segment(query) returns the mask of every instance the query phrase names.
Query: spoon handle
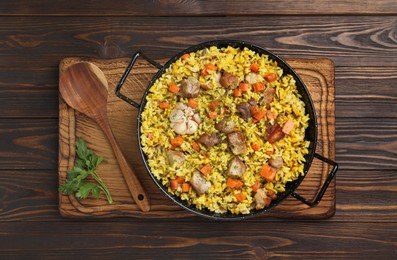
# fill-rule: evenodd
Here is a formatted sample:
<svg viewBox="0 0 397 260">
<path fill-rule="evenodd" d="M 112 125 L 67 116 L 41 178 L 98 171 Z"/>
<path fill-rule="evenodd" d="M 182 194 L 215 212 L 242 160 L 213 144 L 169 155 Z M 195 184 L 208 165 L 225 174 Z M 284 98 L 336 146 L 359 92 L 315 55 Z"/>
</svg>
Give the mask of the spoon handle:
<svg viewBox="0 0 397 260">
<path fill-rule="evenodd" d="M 119 145 L 116 140 L 110 126 L 109 122 L 106 117 L 102 115 L 101 117 L 97 117 L 96 120 L 98 124 L 102 129 L 107 137 L 111 145 L 114 152 L 116 158 L 119 164 L 120 169 L 123 175 L 129 190 L 133 197 L 135 202 L 140 209 L 140 210 L 147 213 L 150 209 L 149 197 L 147 195 L 140 181 L 132 169 L 121 150 Z"/>
</svg>

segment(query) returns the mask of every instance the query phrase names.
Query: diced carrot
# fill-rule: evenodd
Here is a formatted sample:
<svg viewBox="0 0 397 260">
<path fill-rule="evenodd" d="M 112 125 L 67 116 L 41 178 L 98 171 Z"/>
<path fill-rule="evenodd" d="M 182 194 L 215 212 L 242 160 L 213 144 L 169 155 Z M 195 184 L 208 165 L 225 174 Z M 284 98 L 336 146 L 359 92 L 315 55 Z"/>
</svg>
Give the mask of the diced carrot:
<svg viewBox="0 0 397 260">
<path fill-rule="evenodd" d="M 250 66 L 251 71 L 256 72 L 260 71 L 259 70 L 259 65 L 255 63 L 252 63 Z"/>
<path fill-rule="evenodd" d="M 185 183 L 182 184 L 182 192 L 185 192 L 186 193 L 190 191 L 190 183 L 185 182 Z"/>
<path fill-rule="evenodd" d="M 255 182 L 253 186 L 252 185 L 252 190 L 253 192 L 257 192 L 257 190 L 261 187 L 261 183 L 259 182 Z"/>
<path fill-rule="evenodd" d="M 153 140 L 154 136 L 154 134 L 150 132 L 150 133 L 147 134 L 147 138 L 150 140 Z"/>
<path fill-rule="evenodd" d="M 159 102 L 159 106 L 161 109 L 165 109 L 170 107 L 170 103 L 168 102 Z"/>
<path fill-rule="evenodd" d="M 290 134 L 290 133 L 294 126 L 294 122 L 292 120 L 288 120 L 287 123 L 286 121 L 282 128 L 282 132 L 286 134 Z"/>
<path fill-rule="evenodd" d="M 242 96 L 242 92 L 241 89 L 237 88 L 233 90 L 235 91 L 233 93 L 234 97 L 238 97 Z"/>
<path fill-rule="evenodd" d="M 206 65 L 206 69 L 209 70 L 215 70 L 218 68 L 216 66 L 211 63 L 209 63 Z"/>
<path fill-rule="evenodd" d="M 266 74 L 265 77 L 264 77 L 267 82 L 272 82 L 276 80 L 277 80 L 277 75 L 274 73 L 270 72 Z"/>
<path fill-rule="evenodd" d="M 180 57 L 182 58 L 180 59 L 184 60 L 188 59 L 190 56 L 190 54 L 188 53 L 186 53 Z"/>
<path fill-rule="evenodd" d="M 216 113 L 218 112 L 210 111 L 208 113 L 209 118 L 213 119 L 217 118 L 218 114 Z"/>
<path fill-rule="evenodd" d="M 202 75 L 206 76 L 209 75 L 209 72 L 207 71 L 212 70 L 210 71 L 218 69 L 217 68 L 216 66 L 211 63 L 209 63 L 209 65 L 208 63 L 202 71 Z"/>
<path fill-rule="evenodd" d="M 172 179 L 171 178 L 170 183 L 171 190 L 175 191 L 175 189 L 176 191 L 179 185 L 176 179 Z"/>
<path fill-rule="evenodd" d="M 253 115 L 259 112 L 260 110 L 260 109 L 258 105 L 253 105 L 255 106 L 250 106 L 250 108 L 249 108 L 252 115 Z"/>
<path fill-rule="evenodd" d="M 170 142 L 172 146 L 178 147 L 181 146 L 184 141 L 182 137 L 180 136 L 178 136 L 172 139 L 171 140 Z"/>
<path fill-rule="evenodd" d="M 242 193 L 240 193 L 236 195 L 235 196 L 238 202 L 240 202 L 244 200 L 245 199 L 245 195 Z"/>
<path fill-rule="evenodd" d="M 212 170 L 212 166 L 209 164 L 205 164 L 200 170 L 201 173 L 206 176 L 210 174 Z"/>
<path fill-rule="evenodd" d="M 251 85 L 248 83 L 240 83 L 239 85 L 239 89 L 243 92 L 247 92 L 250 88 L 251 90 Z"/>
<path fill-rule="evenodd" d="M 176 94 L 177 93 L 181 90 L 180 89 L 176 84 L 175 82 L 171 82 L 169 85 L 168 91 L 169 90 L 171 92 Z"/>
<path fill-rule="evenodd" d="M 258 82 L 254 84 L 254 92 L 261 92 L 265 90 L 265 87 L 263 83 L 259 82 Z"/>
<path fill-rule="evenodd" d="M 275 119 L 276 119 L 276 117 L 275 113 L 271 112 L 273 111 L 267 110 L 266 112 L 266 116 L 268 120 Z"/>
<path fill-rule="evenodd" d="M 273 154 L 274 150 L 274 145 L 272 145 L 272 150 L 270 150 L 266 151 L 266 154 L 270 156 L 271 155 Z"/>
<path fill-rule="evenodd" d="M 254 151 L 258 151 L 260 149 L 260 145 L 256 143 L 253 143 L 251 147 L 252 147 Z"/>
<path fill-rule="evenodd" d="M 208 106 L 211 111 L 214 111 L 218 105 L 219 104 L 219 100 L 215 100 L 211 102 L 210 103 Z"/>
<path fill-rule="evenodd" d="M 264 164 L 262 167 L 261 172 L 260 170 L 260 175 L 266 179 L 268 181 L 273 181 L 276 175 L 276 170 L 272 167 L 270 165 Z"/>
<path fill-rule="evenodd" d="M 192 148 L 198 152 L 201 150 L 201 149 L 198 143 L 193 141 L 192 144 Z"/>
<path fill-rule="evenodd" d="M 188 103 L 189 107 L 193 108 L 194 109 L 198 107 L 198 102 L 194 99 L 188 99 Z"/>
<path fill-rule="evenodd" d="M 242 187 L 245 184 L 242 181 L 233 179 L 234 178 L 228 178 L 226 184 L 228 187 L 233 188 L 237 188 L 237 189 Z"/>
<path fill-rule="evenodd" d="M 183 177 L 177 176 L 175 180 L 180 184 L 181 184 L 185 182 L 185 179 Z"/>
<path fill-rule="evenodd" d="M 260 120 L 266 115 L 266 112 L 262 110 L 257 111 L 254 115 L 253 113 L 253 118 L 254 118 L 259 121 Z"/>
</svg>

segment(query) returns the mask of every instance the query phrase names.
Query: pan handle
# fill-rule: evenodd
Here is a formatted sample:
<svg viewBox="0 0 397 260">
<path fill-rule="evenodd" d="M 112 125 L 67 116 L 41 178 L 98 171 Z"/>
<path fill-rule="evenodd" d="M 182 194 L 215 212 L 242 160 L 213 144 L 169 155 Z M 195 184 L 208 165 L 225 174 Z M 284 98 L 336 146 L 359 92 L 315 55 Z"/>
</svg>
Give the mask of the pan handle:
<svg viewBox="0 0 397 260">
<path fill-rule="evenodd" d="M 138 58 L 141 57 L 143 58 L 154 66 L 159 69 L 163 68 L 164 67 L 155 61 L 149 58 L 145 55 L 139 51 L 134 54 L 127 67 L 118 84 L 115 89 L 115 95 L 126 102 L 133 106 L 137 108 L 140 108 L 140 104 L 136 102 L 124 95 L 120 92 L 123 85 L 135 63 Z"/>
<path fill-rule="evenodd" d="M 298 200 L 306 204 L 311 207 L 315 207 L 321 200 L 330 183 L 334 177 L 338 169 L 338 164 L 335 162 L 316 153 L 315 152 L 314 156 L 324 162 L 329 164 L 333 166 L 333 167 L 327 178 L 324 183 L 319 192 L 316 198 L 311 202 L 294 192 L 291 193 L 292 196 Z"/>
</svg>

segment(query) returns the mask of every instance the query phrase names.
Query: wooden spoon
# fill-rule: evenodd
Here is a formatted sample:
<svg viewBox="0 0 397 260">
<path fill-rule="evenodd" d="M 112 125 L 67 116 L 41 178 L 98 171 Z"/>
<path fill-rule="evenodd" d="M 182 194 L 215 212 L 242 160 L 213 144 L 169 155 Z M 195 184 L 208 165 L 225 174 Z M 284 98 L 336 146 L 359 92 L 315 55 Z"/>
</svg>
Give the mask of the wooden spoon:
<svg viewBox="0 0 397 260">
<path fill-rule="evenodd" d="M 108 84 L 104 74 L 98 67 L 91 63 L 81 62 L 70 66 L 67 70 L 62 73 L 59 84 L 60 93 L 65 101 L 69 106 L 93 119 L 101 127 L 108 139 L 113 149 L 114 153 L 129 189 L 138 207 L 145 212 L 150 210 L 150 206 L 148 197 L 141 183 L 124 156 L 112 132 L 107 116 L 107 106 Z"/>
</svg>

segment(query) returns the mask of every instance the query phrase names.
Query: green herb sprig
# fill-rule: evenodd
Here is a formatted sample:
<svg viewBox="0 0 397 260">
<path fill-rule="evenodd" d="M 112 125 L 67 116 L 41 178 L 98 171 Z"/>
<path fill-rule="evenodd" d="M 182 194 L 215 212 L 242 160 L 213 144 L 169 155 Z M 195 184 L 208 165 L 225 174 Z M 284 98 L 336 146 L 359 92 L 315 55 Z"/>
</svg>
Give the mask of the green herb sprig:
<svg viewBox="0 0 397 260">
<path fill-rule="evenodd" d="M 77 157 L 75 161 L 75 166 L 71 169 L 67 171 L 67 179 L 65 183 L 60 186 L 59 190 L 69 195 L 74 193 L 77 198 L 86 199 L 91 193 L 94 198 L 98 199 L 101 191 L 103 191 L 110 205 L 113 201 L 111 195 L 106 186 L 102 180 L 96 172 L 98 165 L 103 161 L 103 157 L 96 155 L 92 150 L 88 149 L 87 145 L 83 138 L 80 137 L 76 143 L 76 153 Z M 87 181 L 87 177 L 91 176 L 97 183 Z"/>
</svg>

